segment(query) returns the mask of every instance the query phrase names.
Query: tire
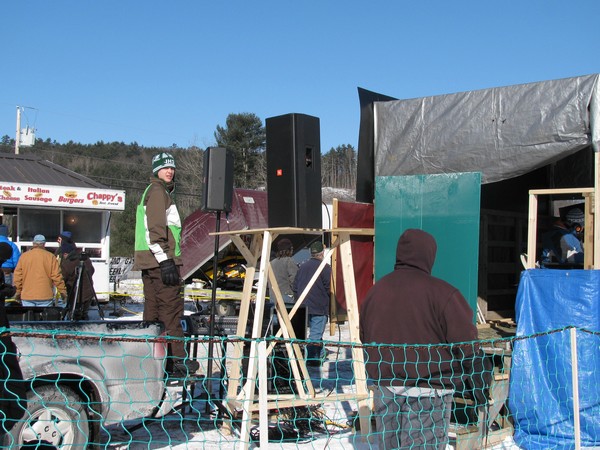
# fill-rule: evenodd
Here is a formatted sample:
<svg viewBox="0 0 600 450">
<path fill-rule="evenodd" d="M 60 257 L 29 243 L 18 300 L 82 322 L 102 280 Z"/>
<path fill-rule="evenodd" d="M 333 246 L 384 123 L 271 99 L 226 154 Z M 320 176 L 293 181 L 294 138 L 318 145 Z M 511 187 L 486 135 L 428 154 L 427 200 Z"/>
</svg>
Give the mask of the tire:
<svg viewBox="0 0 600 450">
<path fill-rule="evenodd" d="M 64 386 L 47 385 L 34 388 L 27 396 L 27 411 L 22 421 L 16 423 L 5 440 L 11 447 L 20 448 L 45 448 L 66 449 L 77 448 L 84 449 L 88 445 L 90 436 L 89 418 L 86 406 L 81 399 L 71 388 Z"/>
</svg>

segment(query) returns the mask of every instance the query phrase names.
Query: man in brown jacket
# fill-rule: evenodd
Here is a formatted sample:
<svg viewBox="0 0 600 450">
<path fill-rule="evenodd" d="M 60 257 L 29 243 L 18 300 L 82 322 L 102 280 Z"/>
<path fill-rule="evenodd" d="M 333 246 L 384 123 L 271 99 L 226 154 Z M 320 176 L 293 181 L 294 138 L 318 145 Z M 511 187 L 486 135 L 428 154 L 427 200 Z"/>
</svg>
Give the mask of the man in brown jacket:
<svg viewBox="0 0 600 450">
<path fill-rule="evenodd" d="M 34 237 L 32 249 L 22 254 L 15 269 L 13 282 L 16 289 L 15 299 L 20 299 L 23 306 L 52 306 L 54 297 L 53 286 L 57 289 L 63 300 L 66 299 L 67 291 L 56 257 L 45 249 L 46 238 L 39 234 Z"/>
<path fill-rule="evenodd" d="M 175 159 L 170 153 L 162 152 L 153 157 L 152 164 L 153 176 L 149 185 L 145 190 L 136 212 L 135 257 L 134 270 L 141 270 L 144 289 L 144 305 L 143 320 L 148 321 L 161 321 L 165 326 L 168 336 L 184 338 L 181 322 L 184 309 L 184 302 L 180 291 L 182 286 L 179 270 L 182 264 L 180 247 L 181 221 L 174 199 L 175 185 Z M 197 361 L 188 359 L 183 340 L 171 340 L 169 346 L 169 362 L 166 369 L 177 377 L 197 372 L 199 365 Z"/>
</svg>

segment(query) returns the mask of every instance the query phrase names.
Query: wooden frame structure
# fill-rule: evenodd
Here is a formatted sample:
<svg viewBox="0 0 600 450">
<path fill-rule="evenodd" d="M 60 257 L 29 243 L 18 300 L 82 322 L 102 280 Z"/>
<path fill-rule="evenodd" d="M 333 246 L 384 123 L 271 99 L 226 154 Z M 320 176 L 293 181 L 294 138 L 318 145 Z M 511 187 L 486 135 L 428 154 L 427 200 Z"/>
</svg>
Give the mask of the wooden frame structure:
<svg viewBox="0 0 600 450">
<path fill-rule="evenodd" d="M 529 190 L 528 248 L 527 249 L 527 257 L 525 263 L 525 268 L 530 269 L 535 268 L 536 258 L 537 204 L 537 198 L 539 195 L 562 194 L 581 194 L 585 200 L 585 228 L 587 232 L 585 237 L 584 248 L 584 269 L 589 269 L 600 268 L 600 242 L 597 238 L 600 234 L 600 220 L 595 220 L 600 214 L 600 204 L 596 201 L 597 195 L 600 189 L 600 152 L 594 151 L 594 187 L 586 188 L 551 189 Z"/>
<path fill-rule="evenodd" d="M 363 351 L 360 345 L 358 308 L 350 237 L 354 235 L 374 235 L 374 229 L 338 228 L 327 230 L 279 227 L 260 229 L 219 232 L 210 235 L 228 235 L 247 262 L 246 274 L 240 308 L 237 336 L 245 336 L 249 316 L 253 282 L 258 264 L 258 286 L 255 295 L 254 312 L 247 372 L 244 384 L 240 383 L 242 372 L 243 342 L 233 343 L 233 357 L 229 375 L 227 396 L 225 405 L 233 416 L 242 412 L 240 436 L 244 449 L 249 448 L 251 415 L 260 409 L 261 417 L 267 410 L 295 406 L 301 406 L 343 400 L 357 400 L 361 430 L 368 434 L 370 410 L 368 402 L 369 397 Z M 298 344 L 286 342 L 285 346 L 294 378 L 297 394 L 271 395 L 257 403 L 256 386 L 259 350 L 257 339 L 261 337 L 265 305 L 267 281 L 271 283 L 271 298 L 274 302 L 280 328 L 274 333 L 274 337 L 296 338 L 291 320 L 324 267 L 328 258 L 336 250 L 339 264 L 342 264 L 343 282 L 348 314 L 350 341 L 358 346 L 352 348 L 353 368 L 356 386 L 356 393 L 332 396 L 318 394 L 313 387 L 302 350 Z M 288 314 L 284 301 L 270 266 L 270 252 L 273 241 L 280 235 L 306 234 L 319 235 L 331 232 L 331 248 L 326 249 L 325 258 Z M 250 235 L 251 239 L 249 247 L 242 237 Z M 272 352 L 275 344 L 271 343 L 267 349 L 267 355 Z"/>
<path fill-rule="evenodd" d="M 531 269 L 535 268 L 537 251 L 536 247 L 537 241 L 537 224 L 538 196 L 543 195 L 580 194 L 584 197 L 585 207 L 585 240 L 583 244 L 584 256 L 583 269 L 593 269 L 600 266 L 600 254 L 597 246 L 596 231 L 597 221 L 594 220 L 595 216 L 595 202 L 594 200 L 595 188 L 565 188 L 561 189 L 538 189 L 529 191 L 529 205 L 528 236 L 527 257 L 525 263 L 526 269 Z"/>
</svg>

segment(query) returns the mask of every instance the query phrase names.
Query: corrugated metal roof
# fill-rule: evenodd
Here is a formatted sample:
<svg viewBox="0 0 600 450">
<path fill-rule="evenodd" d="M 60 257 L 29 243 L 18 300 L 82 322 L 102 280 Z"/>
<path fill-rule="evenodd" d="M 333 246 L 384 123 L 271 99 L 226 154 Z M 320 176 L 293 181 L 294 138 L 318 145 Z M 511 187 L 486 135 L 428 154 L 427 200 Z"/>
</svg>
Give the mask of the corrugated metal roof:
<svg viewBox="0 0 600 450">
<path fill-rule="evenodd" d="M 184 219 L 181 238 L 182 258 L 183 262 L 182 275 L 184 279 L 189 277 L 210 259 L 214 256 L 214 247 L 215 237 L 208 234 L 216 230 L 216 214 L 212 212 L 206 212 L 199 209 Z M 263 228 L 267 226 L 267 192 L 235 188 L 232 198 L 232 210 L 227 216 L 226 226 L 228 230 L 237 230 L 257 228 Z M 232 242 L 230 236 L 225 235 L 219 238 L 220 251 Z"/>
<path fill-rule="evenodd" d="M 106 188 L 108 187 L 70 170 L 34 155 L 29 154 L 23 155 L 18 155 L 7 153 L 0 153 L 0 182 L 27 183 L 55 186 L 67 186 L 89 188 Z"/>
</svg>

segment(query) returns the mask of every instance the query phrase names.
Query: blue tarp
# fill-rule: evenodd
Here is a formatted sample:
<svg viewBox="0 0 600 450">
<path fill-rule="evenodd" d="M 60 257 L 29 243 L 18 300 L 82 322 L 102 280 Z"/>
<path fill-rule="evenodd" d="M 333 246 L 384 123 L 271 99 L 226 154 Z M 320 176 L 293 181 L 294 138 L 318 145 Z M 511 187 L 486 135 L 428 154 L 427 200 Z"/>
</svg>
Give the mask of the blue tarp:
<svg viewBox="0 0 600 450">
<path fill-rule="evenodd" d="M 523 271 L 518 291 L 516 303 L 517 337 L 526 337 L 515 341 L 510 385 L 509 408 L 515 420 L 515 442 L 523 449 L 573 449 L 575 445 L 570 327 L 576 327 L 581 441 L 582 448 L 600 448 L 600 270 L 548 270 L 540 269 Z M 539 333 L 536 337 L 527 337 Z"/>
</svg>

